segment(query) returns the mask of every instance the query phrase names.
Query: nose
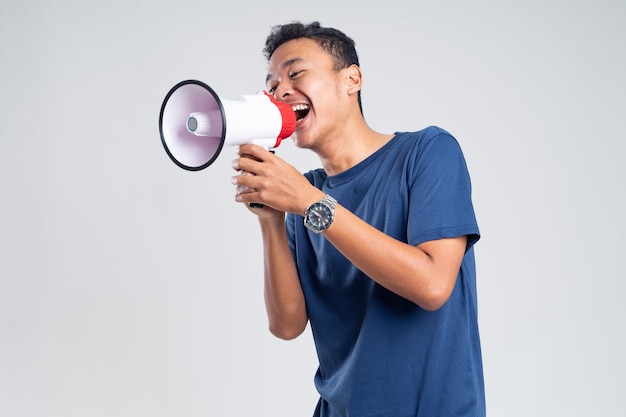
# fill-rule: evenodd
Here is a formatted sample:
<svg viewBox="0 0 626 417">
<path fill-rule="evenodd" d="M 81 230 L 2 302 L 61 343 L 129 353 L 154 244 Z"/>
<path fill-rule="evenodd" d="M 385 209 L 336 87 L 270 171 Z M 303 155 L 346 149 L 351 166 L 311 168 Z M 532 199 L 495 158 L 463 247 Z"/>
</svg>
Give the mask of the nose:
<svg viewBox="0 0 626 417">
<path fill-rule="evenodd" d="M 274 93 L 274 97 L 278 100 L 283 100 L 293 93 L 293 87 L 289 79 L 285 79 L 287 80 L 282 80 L 276 87 Z"/>
</svg>

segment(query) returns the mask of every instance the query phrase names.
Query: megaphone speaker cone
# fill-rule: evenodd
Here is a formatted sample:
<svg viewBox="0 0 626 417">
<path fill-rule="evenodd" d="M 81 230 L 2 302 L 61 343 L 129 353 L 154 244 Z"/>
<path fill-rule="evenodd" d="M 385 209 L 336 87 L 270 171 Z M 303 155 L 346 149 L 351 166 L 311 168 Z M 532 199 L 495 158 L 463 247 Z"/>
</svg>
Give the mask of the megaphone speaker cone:
<svg viewBox="0 0 626 417">
<path fill-rule="evenodd" d="M 226 127 L 222 104 L 218 96 L 208 85 L 196 80 L 186 80 L 175 85 L 167 94 L 162 105 L 159 124 L 162 143 L 168 155 L 179 167 L 193 171 L 203 169 L 213 163 L 223 147 Z M 202 129 L 204 135 L 200 136 L 192 131 L 189 126 L 190 116 L 195 113 L 199 114 L 195 130 Z"/>
</svg>

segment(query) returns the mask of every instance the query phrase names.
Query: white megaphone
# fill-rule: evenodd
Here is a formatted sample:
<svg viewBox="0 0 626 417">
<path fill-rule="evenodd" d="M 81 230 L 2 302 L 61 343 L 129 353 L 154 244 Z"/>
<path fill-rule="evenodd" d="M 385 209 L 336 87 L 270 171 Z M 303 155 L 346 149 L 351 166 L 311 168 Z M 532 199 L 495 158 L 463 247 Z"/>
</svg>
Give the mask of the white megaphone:
<svg viewBox="0 0 626 417">
<path fill-rule="evenodd" d="M 167 93 L 161 108 L 159 123 L 161 141 L 167 153 L 174 163 L 184 169 L 192 171 L 202 170 L 213 163 L 224 146 L 254 143 L 269 149 L 277 147 L 283 139 L 291 136 L 296 126 L 296 117 L 292 108 L 286 103 L 277 101 L 266 92 L 241 96 L 235 100 L 221 100 L 215 92 L 205 83 L 195 80 L 185 80 L 176 85 Z"/>
</svg>

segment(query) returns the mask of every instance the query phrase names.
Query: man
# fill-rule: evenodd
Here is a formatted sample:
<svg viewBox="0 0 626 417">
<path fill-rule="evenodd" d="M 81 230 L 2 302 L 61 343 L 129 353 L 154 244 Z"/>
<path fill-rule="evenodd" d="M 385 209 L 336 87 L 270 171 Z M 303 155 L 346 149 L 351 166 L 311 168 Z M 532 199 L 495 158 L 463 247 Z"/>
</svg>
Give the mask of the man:
<svg viewBox="0 0 626 417">
<path fill-rule="evenodd" d="M 485 406 L 481 354 L 478 330 L 473 244 L 480 238 L 471 200 L 470 182 L 464 158 L 456 140 L 444 130 L 432 126 L 417 132 L 377 133 L 363 119 L 360 97 L 362 75 L 352 39 L 335 29 L 297 22 L 274 27 L 264 50 L 268 59 L 267 89 L 276 99 L 290 104 L 299 118 L 293 139 L 298 147 L 310 149 L 318 155 L 323 168 L 302 174 L 279 157 L 256 145 L 242 145 L 232 167 L 241 173 L 233 178 L 239 203 L 263 203 L 263 208 L 249 207 L 259 218 L 264 247 L 265 297 L 270 331 L 279 338 L 293 339 L 310 323 L 320 363 L 314 381 L 321 396 L 314 416 L 344 417 L 393 416 L 485 416 Z"/>
</svg>

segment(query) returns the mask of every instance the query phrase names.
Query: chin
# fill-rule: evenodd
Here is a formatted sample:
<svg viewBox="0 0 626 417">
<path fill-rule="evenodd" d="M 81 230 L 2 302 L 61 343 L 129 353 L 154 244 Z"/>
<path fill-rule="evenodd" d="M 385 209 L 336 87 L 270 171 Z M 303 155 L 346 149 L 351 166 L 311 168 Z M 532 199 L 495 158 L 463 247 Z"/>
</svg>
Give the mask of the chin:
<svg viewBox="0 0 626 417">
<path fill-rule="evenodd" d="M 306 135 L 298 134 L 296 131 L 291 137 L 292 140 L 296 147 L 301 148 L 310 148 L 311 144 L 307 142 L 306 137 Z"/>
</svg>

